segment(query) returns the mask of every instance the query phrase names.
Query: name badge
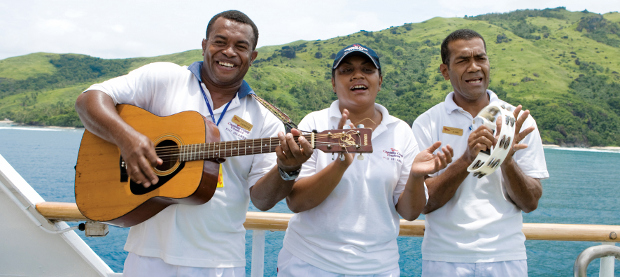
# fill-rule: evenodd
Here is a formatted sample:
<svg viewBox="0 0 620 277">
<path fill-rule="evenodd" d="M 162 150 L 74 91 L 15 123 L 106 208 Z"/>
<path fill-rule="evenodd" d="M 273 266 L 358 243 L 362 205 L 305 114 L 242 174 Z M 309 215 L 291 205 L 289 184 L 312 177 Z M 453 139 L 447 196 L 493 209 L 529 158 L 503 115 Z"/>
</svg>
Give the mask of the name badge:
<svg viewBox="0 0 620 277">
<path fill-rule="evenodd" d="M 463 129 L 452 127 L 443 126 L 442 133 L 453 135 L 463 136 Z"/>
<path fill-rule="evenodd" d="M 219 169 L 217 185 L 217 186 L 215 187 L 220 188 L 224 187 L 223 174 L 222 164 L 220 164 Z"/>
<path fill-rule="evenodd" d="M 233 118 L 231 121 L 247 131 L 251 131 L 253 127 L 253 125 L 236 115 L 235 114 Z"/>
</svg>

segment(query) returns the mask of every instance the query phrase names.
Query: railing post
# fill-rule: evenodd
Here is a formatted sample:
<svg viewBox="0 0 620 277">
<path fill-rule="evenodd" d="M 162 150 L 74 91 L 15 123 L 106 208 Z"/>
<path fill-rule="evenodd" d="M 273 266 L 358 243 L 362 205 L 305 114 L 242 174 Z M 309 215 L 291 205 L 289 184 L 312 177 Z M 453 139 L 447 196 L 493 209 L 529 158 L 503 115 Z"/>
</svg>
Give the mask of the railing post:
<svg viewBox="0 0 620 277">
<path fill-rule="evenodd" d="M 251 273 L 251 277 L 262 277 L 264 274 L 264 263 L 265 241 L 265 230 L 253 230 L 252 240 L 252 256 Z"/>
<path fill-rule="evenodd" d="M 600 245 L 592 246 L 586 249 L 579 254 L 575 261 L 573 269 L 575 277 L 587 277 L 587 268 L 591 261 L 598 258 L 602 258 L 610 256 L 620 260 L 620 247 L 613 245 L 604 244 Z M 613 276 L 613 266 L 610 271 L 601 267 L 599 271 L 600 276 Z M 605 268 L 609 265 L 605 264 Z"/>
<path fill-rule="evenodd" d="M 599 277 L 613 277 L 614 275 L 614 269 L 615 257 L 613 256 L 606 256 L 608 257 L 604 257 L 600 258 L 600 266 Z M 602 245 L 610 245 L 615 246 L 615 242 L 603 242 Z"/>
</svg>

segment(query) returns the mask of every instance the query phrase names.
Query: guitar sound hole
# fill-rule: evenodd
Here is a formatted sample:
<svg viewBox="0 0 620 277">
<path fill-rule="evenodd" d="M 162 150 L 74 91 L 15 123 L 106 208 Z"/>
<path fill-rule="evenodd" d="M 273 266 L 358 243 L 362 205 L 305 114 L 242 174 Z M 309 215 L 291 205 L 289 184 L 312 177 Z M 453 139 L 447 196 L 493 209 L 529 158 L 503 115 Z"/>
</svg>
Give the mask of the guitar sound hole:
<svg viewBox="0 0 620 277">
<path fill-rule="evenodd" d="M 170 140 L 166 140 L 159 143 L 156 147 L 156 153 L 163 161 L 162 165 L 157 166 L 156 169 L 164 172 L 169 171 L 174 168 L 173 171 L 167 173 L 163 175 L 158 175 L 159 180 L 157 184 L 151 185 L 150 187 L 146 188 L 140 184 L 135 183 L 133 180 L 130 180 L 130 189 L 133 194 L 138 195 L 142 195 L 150 192 L 162 186 L 171 179 L 179 172 L 184 168 L 185 162 L 179 163 L 178 167 L 174 169 L 179 160 L 179 148 L 175 142 Z"/>
<path fill-rule="evenodd" d="M 162 165 L 156 166 L 156 168 L 161 171 L 166 171 L 170 169 L 175 166 L 179 159 L 179 148 L 175 141 L 169 140 L 164 140 L 159 143 L 156 147 L 156 153 L 163 161 Z"/>
</svg>

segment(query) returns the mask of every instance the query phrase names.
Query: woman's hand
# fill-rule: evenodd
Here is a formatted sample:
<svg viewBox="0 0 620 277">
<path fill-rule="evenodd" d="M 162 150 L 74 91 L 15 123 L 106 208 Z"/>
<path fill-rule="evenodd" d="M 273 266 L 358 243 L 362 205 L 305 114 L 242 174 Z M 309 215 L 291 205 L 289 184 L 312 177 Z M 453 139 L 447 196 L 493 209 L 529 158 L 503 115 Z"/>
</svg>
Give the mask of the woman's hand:
<svg viewBox="0 0 620 277">
<path fill-rule="evenodd" d="M 342 163 L 342 165 L 346 165 L 348 167 L 353 161 L 355 154 L 356 153 L 340 153 L 337 158 L 335 162 L 338 163 Z M 340 121 L 338 125 L 338 129 L 344 129 L 347 121 L 348 120 L 349 112 L 347 109 L 343 109 L 342 116 Z M 355 128 L 353 124 L 349 123 L 346 127 Z"/>
<path fill-rule="evenodd" d="M 414 177 L 423 177 L 437 172 L 442 169 L 446 168 L 448 164 L 452 162 L 453 150 L 449 145 L 447 145 L 441 149 L 443 151 L 436 154 L 432 154 L 441 146 L 440 140 L 428 148 L 422 151 L 416 156 L 412 165 L 411 172 L 410 174 Z"/>
</svg>

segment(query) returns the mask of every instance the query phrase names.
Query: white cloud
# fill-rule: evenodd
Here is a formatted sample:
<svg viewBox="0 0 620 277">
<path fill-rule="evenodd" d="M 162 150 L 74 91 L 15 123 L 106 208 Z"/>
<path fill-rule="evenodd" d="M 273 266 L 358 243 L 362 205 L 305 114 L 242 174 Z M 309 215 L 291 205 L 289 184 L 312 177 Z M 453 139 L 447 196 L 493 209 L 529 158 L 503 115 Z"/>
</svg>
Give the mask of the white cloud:
<svg viewBox="0 0 620 277">
<path fill-rule="evenodd" d="M 75 32 L 77 29 L 76 25 L 69 21 L 61 19 L 49 19 L 38 22 L 36 26 L 37 31 L 43 33 L 50 35 L 63 35 L 69 33 Z"/>
<path fill-rule="evenodd" d="M 70 10 L 66 10 L 63 14 L 65 17 L 72 18 L 82 18 L 88 15 L 87 14 L 87 13 L 81 10 L 68 9 Z"/>
<path fill-rule="evenodd" d="M 118 24 L 114 25 L 112 25 L 111 28 L 114 32 L 119 33 L 124 33 L 125 29 L 126 28 L 122 25 Z"/>
</svg>

